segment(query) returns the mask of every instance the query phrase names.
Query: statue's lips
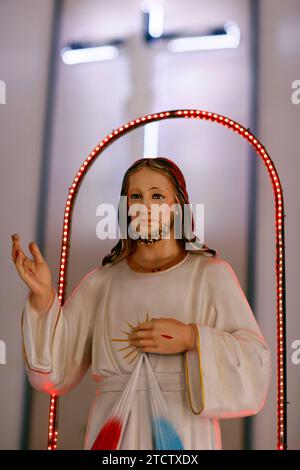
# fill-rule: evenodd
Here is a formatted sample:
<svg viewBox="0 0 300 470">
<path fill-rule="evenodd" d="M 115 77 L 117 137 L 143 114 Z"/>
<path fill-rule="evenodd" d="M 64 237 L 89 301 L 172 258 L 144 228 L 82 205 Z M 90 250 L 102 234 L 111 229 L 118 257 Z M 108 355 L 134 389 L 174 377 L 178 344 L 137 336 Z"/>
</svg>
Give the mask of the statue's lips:
<svg viewBox="0 0 300 470">
<path fill-rule="evenodd" d="M 140 221 L 138 222 L 145 223 L 143 224 L 148 223 L 153 223 L 158 222 L 158 220 L 149 218 L 147 219 L 143 218 L 138 220 Z"/>
</svg>

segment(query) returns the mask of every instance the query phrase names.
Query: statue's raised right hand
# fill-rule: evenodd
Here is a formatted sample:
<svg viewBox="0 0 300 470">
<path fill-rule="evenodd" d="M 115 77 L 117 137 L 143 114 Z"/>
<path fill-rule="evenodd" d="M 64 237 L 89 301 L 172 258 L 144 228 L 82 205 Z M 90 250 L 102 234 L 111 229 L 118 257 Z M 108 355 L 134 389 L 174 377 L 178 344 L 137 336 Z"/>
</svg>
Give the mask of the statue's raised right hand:
<svg viewBox="0 0 300 470">
<path fill-rule="evenodd" d="M 29 259 L 24 253 L 21 247 L 20 241 L 20 237 L 17 233 L 11 236 L 13 242 L 12 247 L 12 259 L 21 278 L 29 288 L 34 296 L 41 298 L 49 299 L 52 292 L 51 272 L 36 243 L 32 242 L 29 244 L 29 248 L 33 256 L 33 260 Z"/>
</svg>

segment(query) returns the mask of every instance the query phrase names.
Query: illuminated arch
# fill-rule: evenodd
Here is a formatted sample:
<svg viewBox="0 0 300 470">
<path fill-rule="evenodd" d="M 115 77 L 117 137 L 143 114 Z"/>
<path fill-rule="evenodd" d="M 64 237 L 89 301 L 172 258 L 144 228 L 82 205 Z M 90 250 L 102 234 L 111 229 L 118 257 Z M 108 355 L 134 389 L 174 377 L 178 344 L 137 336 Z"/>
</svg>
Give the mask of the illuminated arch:
<svg viewBox="0 0 300 470">
<path fill-rule="evenodd" d="M 60 272 L 58 286 L 58 296 L 63 306 L 67 281 L 67 270 L 69 257 L 72 216 L 77 193 L 86 173 L 100 154 L 115 141 L 132 130 L 155 121 L 176 118 L 190 118 L 215 122 L 237 133 L 250 143 L 265 165 L 270 177 L 274 193 L 275 213 L 276 249 L 275 263 L 276 285 L 277 342 L 277 450 L 287 450 L 287 404 L 286 395 L 287 391 L 286 382 L 286 306 L 285 283 L 284 205 L 282 188 L 277 171 L 266 149 L 250 131 L 228 117 L 207 111 L 189 110 L 174 110 L 146 115 L 131 121 L 114 130 L 101 141 L 88 156 L 79 169 L 70 187 L 64 214 L 63 231 L 61 247 Z M 48 435 L 48 450 L 57 449 L 58 429 L 58 416 L 57 407 L 59 399 L 57 395 L 51 395 L 50 401 Z"/>
</svg>

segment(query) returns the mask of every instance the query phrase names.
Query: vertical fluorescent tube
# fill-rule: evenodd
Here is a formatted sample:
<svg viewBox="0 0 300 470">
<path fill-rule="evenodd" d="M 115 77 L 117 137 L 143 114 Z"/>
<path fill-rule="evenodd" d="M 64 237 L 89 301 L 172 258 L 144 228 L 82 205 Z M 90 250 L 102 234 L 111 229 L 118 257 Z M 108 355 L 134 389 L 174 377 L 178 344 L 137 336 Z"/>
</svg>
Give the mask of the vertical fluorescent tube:
<svg viewBox="0 0 300 470">
<path fill-rule="evenodd" d="M 157 122 L 154 122 L 147 124 L 144 129 L 144 142 L 143 157 L 153 157 L 157 156 L 158 152 L 158 141 L 159 127 L 159 123 Z"/>
<path fill-rule="evenodd" d="M 149 33 L 152 37 L 157 38 L 159 38 L 163 33 L 163 8 L 161 5 L 157 4 L 158 5 L 153 5 L 150 10 L 149 21 Z"/>
</svg>

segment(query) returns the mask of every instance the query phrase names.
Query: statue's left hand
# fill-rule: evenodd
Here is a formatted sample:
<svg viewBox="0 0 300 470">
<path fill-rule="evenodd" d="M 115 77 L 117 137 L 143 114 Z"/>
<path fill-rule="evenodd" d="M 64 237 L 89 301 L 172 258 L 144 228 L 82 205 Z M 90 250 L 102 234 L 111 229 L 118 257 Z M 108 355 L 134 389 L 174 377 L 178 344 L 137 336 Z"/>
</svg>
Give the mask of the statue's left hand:
<svg viewBox="0 0 300 470">
<path fill-rule="evenodd" d="M 196 325 L 192 323 L 191 324 L 187 324 L 172 318 L 152 318 L 150 321 L 144 322 L 137 327 L 133 329 L 133 331 L 129 336 L 129 340 L 131 345 L 136 347 L 139 351 L 162 354 L 175 354 L 196 348 Z"/>
</svg>

